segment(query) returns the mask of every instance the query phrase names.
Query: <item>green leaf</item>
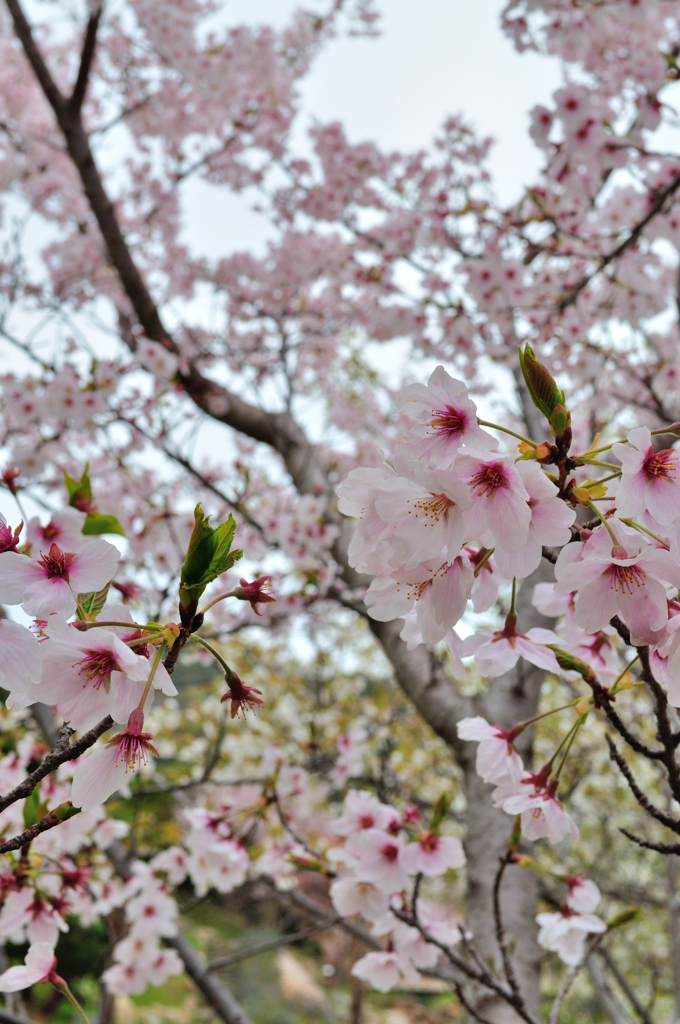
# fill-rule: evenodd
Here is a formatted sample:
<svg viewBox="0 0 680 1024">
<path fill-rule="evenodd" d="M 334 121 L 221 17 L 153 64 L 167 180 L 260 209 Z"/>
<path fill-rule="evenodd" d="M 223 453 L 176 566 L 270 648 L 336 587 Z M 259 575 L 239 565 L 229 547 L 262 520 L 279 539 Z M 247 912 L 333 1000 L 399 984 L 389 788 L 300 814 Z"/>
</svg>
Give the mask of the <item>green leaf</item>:
<svg viewBox="0 0 680 1024">
<path fill-rule="evenodd" d="M 437 830 L 448 814 L 452 799 L 453 794 L 448 792 L 441 795 L 437 800 L 434 806 L 431 824 L 431 828 L 434 833 Z"/>
<path fill-rule="evenodd" d="M 234 565 L 236 561 L 242 557 L 243 552 L 239 549 L 231 550 L 236 524 L 231 513 L 226 522 L 215 528 L 211 527 L 201 505 L 197 505 L 195 511 L 195 523 L 180 576 L 180 606 L 186 608 L 193 602 L 198 601 L 209 584 Z"/>
<path fill-rule="evenodd" d="M 124 531 L 121 525 L 115 516 L 96 513 L 89 513 L 82 528 L 82 534 L 87 535 L 116 534 L 126 536 Z"/>
<path fill-rule="evenodd" d="M 528 391 L 533 403 L 549 421 L 556 405 L 565 406 L 565 393 L 558 388 L 554 379 L 545 366 L 537 360 L 531 347 L 527 342 L 524 351 L 519 347 L 519 359 L 522 372 Z"/>
<path fill-rule="evenodd" d="M 25 828 L 29 828 L 38 821 L 40 820 L 44 813 L 41 808 L 40 787 L 39 783 L 32 792 L 25 800 L 23 807 L 23 819 Z"/>
<path fill-rule="evenodd" d="M 83 511 L 87 511 L 92 504 L 92 491 L 91 484 L 88 473 L 89 464 L 86 464 L 85 469 L 80 480 L 76 481 L 65 472 L 64 477 L 69 497 L 69 505 L 77 508 Z"/>
<path fill-rule="evenodd" d="M 105 588 L 97 592 L 92 592 L 78 595 L 77 600 L 80 607 L 88 620 L 95 620 L 97 616 L 105 604 L 110 586 L 109 582 Z"/>
</svg>

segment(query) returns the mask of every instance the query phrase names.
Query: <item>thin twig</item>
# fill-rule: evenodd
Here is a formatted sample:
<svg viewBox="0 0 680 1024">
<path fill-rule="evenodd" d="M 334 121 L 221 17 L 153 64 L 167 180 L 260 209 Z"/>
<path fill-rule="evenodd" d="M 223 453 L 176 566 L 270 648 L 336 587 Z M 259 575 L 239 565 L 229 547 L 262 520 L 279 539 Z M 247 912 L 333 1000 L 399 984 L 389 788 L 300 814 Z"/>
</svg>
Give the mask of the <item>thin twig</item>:
<svg viewBox="0 0 680 1024">
<path fill-rule="evenodd" d="M 496 873 L 493 889 L 493 904 L 496 938 L 501 952 L 505 976 L 518 1002 L 524 1007 L 524 1001 L 517 980 L 505 940 L 505 933 L 500 902 L 500 891 L 504 873 L 510 861 L 508 852 L 500 860 L 499 867 Z"/>
<path fill-rule="evenodd" d="M 600 933 L 594 937 L 586 947 L 580 960 L 572 969 L 563 982 L 558 991 L 553 1002 L 548 1020 L 548 1024 L 558 1024 L 559 1014 L 561 1005 L 578 974 L 585 965 L 592 954 L 603 937 L 605 933 Z"/>
<path fill-rule="evenodd" d="M 340 915 L 335 915 L 321 922 L 293 934 L 280 936 L 278 938 L 262 942 L 217 959 L 208 964 L 206 970 L 211 971 L 222 968 L 228 967 L 243 960 L 277 948 L 303 940 L 313 935 L 336 925 L 342 920 Z"/>
<path fill-rule="evenodd" d="M 626 779 L 631 790 L 638 802 L 648 813 L 677 834 L 680 834 L 680 821 L 676 820 L 654 805 L 639 787 L 629 767 L 617 749 L 611 737 L 606 737 L 611 757 L 615 762 Z"/>
<path fill-rule="evenodd" d="M 41 780 L 65 762 L 77 758 L 95 743 L 102 734 L 112 727 L 113 719 L 109 715 L 73 743 L 69 744 L 70 729 L 62 729 L 59 741 L 54 749 L 44 759 L 38 767 L 10 792 L 0 799 L 0 812 L 17 801 L 30 795 Z"/>
</svg>

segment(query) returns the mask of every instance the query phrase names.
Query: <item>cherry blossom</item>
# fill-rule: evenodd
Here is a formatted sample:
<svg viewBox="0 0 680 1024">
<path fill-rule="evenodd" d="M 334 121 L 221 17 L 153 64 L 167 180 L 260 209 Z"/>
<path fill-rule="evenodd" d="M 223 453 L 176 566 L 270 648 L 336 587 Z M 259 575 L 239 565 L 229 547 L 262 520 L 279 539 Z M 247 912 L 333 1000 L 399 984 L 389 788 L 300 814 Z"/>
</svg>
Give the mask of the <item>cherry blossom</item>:
<svg viewBox="0 0 680 1024">
<path fill-rule="evenodd" d="M 608 625 L 610 619 L 618 614 L 630 629 L 633 642 L 643 644 L 655 641 L 668 618 L 666 589 L 661 580 L 680 587 L 680 569 L 667 550 L 652 547 L 635 531 L 617 522 L 615 528 L 616 544 L 603 528 L 585 543 L 569 545 L 562 549 L 555 566 L 556 594 L 576 592 L 575 623 L 591 634 Z"/>
<path fill-rule="evenodd" d="M 680 454 L 673 449 L 655 452 L 652 443 L 651 433 L 648 427 L 636 427 L 628 433 L 628 444 L 615 444 L 612 449 L 613 454 L 621 461 L 622 475 L 616 497 L 617 513 L 620 517 L 636 518 L 646 510 L 659 524 L 668 525 L 680 518 L 680 481 L 676 480 Z"/>
<path fill-rule="evenodd" d="M 114 546 L 99 539 L 87 540 L 76 552 L 64 552 L 54 542 L 46 553 L 35 560 L 19 553 L 10 551 L 0 554 L 0 601 L 13 605 L 22 604 L 28 615 L 45 616 L 52 614 L 68 616 L 76 612 L 76 596 L 81 593 L 96 592 L 104 588 L 114 575 L 118 564 L 119 554 Z"/>
<path fill-rule="evenodd" d="M 486 530 L 492 535 L 495 545 L 511 553 L 518 552 L 526 542 L 532 515 L 529 505 L 530 496 L 511 457 L 488 455 L 479 456 L 465 455 L 457 459 L 456 470 L 468 483 L 472 500 L 472 506 L 466 516 L 467 522 L 477 535 Z"/>
<path fill-rule="evenodd" d="M 563 880 L 569 886 L 569 891 L 566 897 L 566 904 L 574 914 L 590 914 L 595 910 L 601 899 L 600 891 L 595 883 L 591 879 L 586 879 L 581 875 L 571 877 L 566 875 Z"/>
<path fill-rule="evenodd" d="M 41 679 L 41 663 L 38 643 L 34 635 L 25 627 L 9 619 L 3 618 L 0 621 L 0 644 L 3 656 L 0 662 L 0 686 L 9 691 L 6 703 L 8 708 L 21 709 L 39 698 L 36 685 Z"/>
<path fill-rule="evenodd" d="M 421 873 L 427 876 L 434 876 L 443 874 L 449 869 L 458 869 L 463 867 L 465 863 L 465 855 L 460 841 L 453 837 L 437 835 L 430 831 L 426 831 L 419 836 L 416 842 L 409 843 L 404 849 L 401 855 L 401 862 L 405 870 L 411 874 Z"/>
<path fill-rule="evenodd" d="M 406 387 L 399 393 L 398 410 L 418 423 L 409 433 L 401 445 L 415 459 L 431 459 L 438 467 L 447 468 L 454 462 L 461 445 L 477 450 L 496 449 L 499 441 L 478 426 L 476 407 L 469 397 L 467 389 L 463 383 L 451 377 L 442 366 L 438 366 L 431 375 L 427 385 L 413 384 Z"/>
<path fill-rule="evenodd" d="M 374 828 L 391 831 L 394 823 L 399 824 L 399 817 L 396 811 L 388 805 L 381 802 L 371 793 L 361 790 L 349 790 L 345 798 L 343 814 L 334 822 L 333 829 L 338 835 L 348 836 L 366 829 Z"/>
<path fill-rule="evenodd" d="M 474 655 L 481 672 L 490 678 L 494 678 L 513 668 L 520 657 L 545 670 L 557 674 L 561 672 L 554 654 L 547 645 L 559 644 L 559 637 L 552 631 L 537 627 L 530 628 L 526 634 L 518 632 L 515 621 L 509 616 L 503 629 L 493 633 L 481 632 L 473 634 L 463 642 L 463 655 Z"/>
<path fill-rule="evenodd" d="M 381 890 L 389 894 L 401 891 L 407 885 L 407 875 L 402 861 L 405 838 L 400 834 L 395 836 L 377 828 L 370 828 L 353 834 L 347 841 L 345 849 L 356 861 L 354 870 L 358 879 L 374 883 Z"/>
<path fill-rule="evenodd" d="M 566 913 L 539 913 L 536 919 L 540 929 L 538 937 L 539 944 L 549 950 L 556 952 L 567 965 L 574 966 L 580 961 L 584 953 L 586 939 L 588 934 L 600 934 L 606 931 L 606 923 L 592 913 L 571 913 L 568 909 Z"/>
<path fill-rule="evenodd" d="M 555 844 L 567 838 L 578 839 L 579 832 L 575 824 L 556 796 L 557 783 L 542 771 L 536 774 L 526 771 L 519 780 L 508 778 L 502 780 L 493 794 L 495 804 L 511 815 L 521 814 L 522 835 L 529 840 L 544 838 Z"/>
<path fill-rule="evenodd" d="M 543 546 L 562 547 L 570 541 L 570 528 L 577 513 L 558 498 L 556 487 L 535 463 L 519 462 L 516 467 L 529 497 L 528 502 L 531 514 L 526 540 L 518 551 L 512 552 L 505 550 L 501 541 L 495 553 L 495 560 L 501 574 L 507 578 L 524 578 L 537 568 L 541 560 Z"/>
<path fill-rule="evenodd" d="M 466 526 L 463 513 L 471 504 L 467 489 L 461 481 L 443 472 L 430 469 L 418 463 L 410 463 L 401 467 L 408 476 L 398 475 L 376 489 L 375 507 L 377 514 L 385 524 L 385 533 L 389 533 L 391 547 L 398 561 L 406 570 L 437 553 L 452 561 L 460 552 L 465 534 Z"/>
<path fill-rule="evenodd" d="M 53 514 L 47 524 L 43 525 L 38 517 L 31 518 L 28 522 L 26 531 L 27 539 L 31 546 L 31 552 L 35 558 L 37 552 L 48 551 L 53 543 L 63 551 L 74 552 L 89 542 L 89 538 L 83 535 L 82 531 L 86 518 L 86 513 L 71 507 L 67 507 Z"/>
<path fill-rule="evenodd" d="M 411 569 L 396 569 L 387 577 L 379 577 L 373 580 L 365 598 L 369 616 L 380 621 L 389 621 L 397 617 L 406 615 L 415 607 L 419 631 L 423 642 L 434 642 L 442 639 L 463 615 L 474 579 L 472 566 L 465 555 L 460 555 L 451 561 L 440 564 L 433 562 L 424 563 Z"/>
<path fill-rule="evenodd" d="M 109 713 L 116 722 L 125 723 L 141 698 L 150 668 L 148 661 L 126 645 L 113 631 L 97 627 L 81 632 L 78 628 L 52 616 L 43 630 L 48 638 L 39 646 L 44 668 L 42 681 L 35 689 L 35 699 L 54 705 L 61 716 L 72 728 L 82 730 L 90 728 Z M 177 692 L 168 677 L 170 695 Z"/>
<path fill-rule="evenodd" d="M 462 740 L 479 742 L 476 763 L 477 774 L 486 782 L 499 781 L 507 776 L 516 779 L 520 777 L 524 769 L 521 758 L 514 745 L 515 730 L 505 730 L 491 725 L 481 716 L 474 717 L 462 719 L 457 726 L 458 735 Z"/>
<path fill-rule="evenodd" d="M 127 782 L 128 772 L 133 773 L 149 762 L 149 751 L 158 757 L 151 734 L 142 732 L 140 723 L 133 720 L 131 715 L 131 724 L 112 739 L 88 753 L 79 761 L 74 773 L 71 795 L 72 803 L 84 811 L 89 810 L 106 801 L 111 794 Z"/>
<path fill-rule="evenodd" d="M 336 911 L 343 916 L 349 916 L 360 914 L 369 921 L 379 919 L 386 911 L 388 906 L 387 895 L 378 885 L 372 882 L 350 876 L 337 879 L 330 886 L 330 895 Z"/>
<path fill-rule="evenodd" d="M 32 943 L 26 955 L 24 965 L 11 967 L 0 975 L 0 992 L 14 992 L 28 988 L 36 983 L 46 980 L 56 964 L 53 944 L 43 941 Z"/>
<path fill-rule="evenodd" d="M 418 980 L 418 973 L 412 966 L 408 957 L 393 951 L 369 952 L 355 962 L 351 970 L 353 975 L 370 983 L 374 988 L 386 993 L 399 984 L 416 984 Z"/>
</svg>

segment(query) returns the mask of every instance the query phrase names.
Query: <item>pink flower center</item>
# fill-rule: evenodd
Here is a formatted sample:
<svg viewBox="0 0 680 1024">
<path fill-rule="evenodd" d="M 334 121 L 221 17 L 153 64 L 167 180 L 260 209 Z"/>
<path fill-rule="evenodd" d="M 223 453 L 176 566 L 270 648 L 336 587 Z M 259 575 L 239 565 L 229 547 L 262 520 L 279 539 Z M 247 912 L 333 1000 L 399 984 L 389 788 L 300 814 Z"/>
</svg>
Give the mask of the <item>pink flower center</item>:
<svg viewBox="0 0 680 1024">
<path fill-rule="evenodd" d="M 477 489 L 477 496 L 493 496 L 499 488 L 508 486 L 504 469 L 503 464 L 496 463 L 482 466 L 473 477 L 471 483 L 474 488 Z"/>
<path fill-rule="evenodd" d="M 129 770 L 134 771 L 141 766 L 147 764 L 149 760 L 149 749 L 154 755 L 159 756 L 153 744 L 153 735 L 146 733 L 142 733 L 137 729 L 128 727 L 114 738 L 110 743 L 117 743 L 116 762 L 123 760 L 126 766 L 126 772 Z"/>
<path fill-rule="evenodd" d="M 611 581 L 610 588 L 616 592 L 620 591 L 623 594 L 632 595 L 634 587 L 638 588 L 645 585 L 646 574 L 639 566 L 635 565 L 625 566 L 613 565 L 610 570 L 611 576 Z"/>
<path fill-rule="evenodd" d="M 48 578 L 61 578 L 68 582 L 69 578 L 69 569 L 75 557 L 75 554 L 66 554 L 53 543 L 47 556 L 41 552 L 42 557 L 37 561 L 46 571 Z"/>
<path fill-rule="evenodd" d="M 455 504 L 449 498 L 442 494 L 436 495 L 431 493 L 428 497 L 424 497 L 414 502 L 408 501 L 407 504 L 414 506 L 408 510 L 408 514 L 423 519 L 423 525 L 432 528 L 442 519 L 446 518 L 450 507 Z"/>
<path fill-rule="evenodd" d="M 421 837 L 420 842 L 421 848 L 427 853 L 436 851 L 439 845 L 439 839 L 431 831 Z"/>
<path fill-rule="evenodd" d="M 88 680 L 93 683 L 94 688 L 99 689 L 102 684 L 110 682 L 110 675 L 112 671 L 120 671 L 120 667 L 115 658 L 109 651 L 102 651 L 92 650 L 85 655 L 80 664 L 79 674 L 87 676 Z"/>
<path fill-rule="evenodd" d="M 431 424 L 437 434 L 451 437 L 463 433 L 467 424 L 467 417 L 465 413 L 450 406 L 447 406 L 443 409 L 437 410 L 433 410 L 433 417 Z"/>
<path fill-rule="evenodd" d="M 663 480 L 675 479 L 676 475 L 676 467 L 675 463 L 676 453 L 672 450 L 665 450 L 655 453 L 651 447 L 643 465 L 643 470 L 648 476 Z"/>
<path fill-rule="evenodd" d="M 381 850 L 380 852 L 383 858 L 390 863 L 396 861 L 399 851 L 397 846 L 393 844 L 386 844 Z"/>
<path fill-rule="evenodd" d="M 359 824 L 362 829 L 367 829 L 373 827 L 374 823 L 374 816 L 368 813 L 360 816 L 359 820 Z"/>
</svg>

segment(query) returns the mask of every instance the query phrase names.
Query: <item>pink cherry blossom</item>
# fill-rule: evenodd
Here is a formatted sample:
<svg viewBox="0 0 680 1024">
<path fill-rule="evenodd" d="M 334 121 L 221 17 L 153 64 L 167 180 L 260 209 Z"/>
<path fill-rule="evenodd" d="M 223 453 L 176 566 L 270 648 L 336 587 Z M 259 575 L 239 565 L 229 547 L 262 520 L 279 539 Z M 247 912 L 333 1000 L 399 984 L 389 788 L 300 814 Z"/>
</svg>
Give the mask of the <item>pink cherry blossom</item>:
<svg viewBox="0 0 680 1024">
<path fill-rule="evenodd" d="M 546 949 L 556 952 L 567 965 L 574 966 L 581 960 L 585 947 L 585 941 L 588 934 L 599 934 L 605 932 L 607 927 L 604 921 L 592 913 L 581 914 L 573 913 L 546 913 L 539 913 L 536 919 L 540 929 L 537 942 Z"/>
<path fill-rule="evenodd" d="M 392 482 L 397 475 L 391 466 L 385 464 L 375 467 L 362 467 L 351 471 L 338 489 L 338 509 L 344 515 L 355 518 L 359 521 L 352 537 L 348 551 L 348 562 L 359 571 L 380 575 L 389 561 L 390 551 L 384 538 L 389 531 L 389 527 L 377 513 L 375 505 L 377 499 L 382 493 L 381 486 Z"/>
<path fill-rule="evenodd" d="M 1 618 L 0 623 L 0 647 L 2 654 L 0 661 L 0 686 L 9 691 L 6 703 L 8 708 L 22 709 L 40 698 L 36 689 L 41 677 L 41 662 L 38 642 L 35 636 L 25 627 L 7 618 Z"/>
<path fill-rule="evenodd" d="M 130 648 L 111 630 L 99 627 L 82 631 L 52 615 L 44 629 L 48 639 L 39 646 L 44 668 L 42 681 L 36 688 L 35 698 L 56 707 L 59 713 L 74 729 L 83 730 L 90 728 L 109 713 L 117 722 L 125 723 L 141 698 L 150 670 L 149 661 Z"/>
<path fill-rule="evenodd" d="M 410 569 L 422 562 L 440 555 L 451 561 L 460 553 L 467 526 L 463 514 L 471 505 L 470 495 L 464 483 L 451 472 L 435 471 L 417 463 L 397 464 L 404 474 L 394 477 L 376 489 L 375 510 L 385 524 L 394 556 L 404 568 Z"/>
<path fill-rule="evenodd" d="M 118 564 L 119 554 L 114 546 L 100 539 L 87 540 L 76 552 L 64 552 L 53 543 L 46 555 L 42 553 L 37 560 L 15 552 L 0 553 L 0 602 L 12 605 L 21 604 L 29 615 L 45 617 L 53 613 L 69 617 L 76 609 L 76 594 L 94 592 L 104 588 L 114 575 Z"/>
<path fill-rule="evenodd" d="M 631 630 L 631 638 L 635 644 L 653 643 L 668 619 L 666 588 L 661 580 L 680 587 L 680 568 L 668 551 L 652 547 L 635 531 L 614 520 L 616 544 L 602 526 L 584 545 L 571 544 L 562 549 L 555 566 L 555 593 L 577 592 L 575 607 L 575 623 L 591 634 L 604 628 L 617 613 Z"/>
<path fill-rule="evenodd" d="M 15 942 L 20 943 L 27 940 L 31 943 L 49 943 L 53 949 L 56 944 L 60 933 L 68 931 L 68 926 L 54 906 L 32 888 L 27 886 L 9 893 L 0 912 L 0 933 Z"/>
<path fill-rule="evenodd" d="M 543 770 L 537 774 L 526 771 L 518 781 L 507 776 L 499 785 L 493 794 L 494 803 L 510 815 L 521 815 L 522 834 L 528 841 L 546 838 L 553 844 L 560 843 L 564 838 L 578 839 L 578 828 L 555 795 L 557 786 L 556 781 L 546 776 L 547 772 Z"/>
<path fill-rule="evenodd" d="M 677 478 L 680 453 L 673 449 L 655 452 L 652 446 L 651 431 L 646 427 L 638 427 L 628 432 L 628 444 L 616 443 L 611 451 L 621 461 L 622 473 L 616 496 L 617 514 L 623 518 L 636 518 L 647 510 L 660 525 L 670 525 L 680 518 L 680 482 Z"/>
<path fill-rule="evenodd" d="M 127 781 L 128 772 L 133 773 L 149 762 L 149 751 L 158 756 L 151 734 L 141 732 L 141 726 L 134 722 L 106 743 L 95 748 L 79 760 L 73 776 L 71 798 L 73 805 L 86 811 L 103 803 Z"/>
<path fill-rule="evenodd" d="M 559 637 L 552 631 L 536 627 L 531 628 L 525 633 L 518 632 L 515 623 L 510 619 L 502 630 L 491 633 L 481 631 L 471 635 L 463 641 L 463 652 L 465 656 L 474 655 L 480 671 L 485 677 L 494 678 L 513 668 L 520 657 L 541 668 L 557 675 L 561 674 L 554 652 L 545 645 L 559 644 Z"/>
<path fill-rule="evenodd" d="M 83 535 L 82 529 L 86 519 L 86 513 L 71 507 L 67 507 L 53 514 L 48 523 L 43 525 L 38 517 L 30 519 L 27 526 L 27 539 L 30 544 L 33 557 L 39 552 L 46 551 L 55 543 L 62 551 L 74 552 L 78 550 L 91 539 Z"/>
<path fill-rule="evenodd" d="M 401 855 L 401 862 L 405 870 L 411 874 L 421 873 L 427 876 L 434 876 L 443 874 L 449 869 L 459 869 L 465 865 L 465 856 L 462 845 L 457 838 L 446 836 L 440 836 L 430 831 L 426 831 L 419 836 L 417 841 L 409 843 L 404 849 Z"/>
<path fill-rule="evenodd" d="M 535 462 L 519 462 L 516 467 L 529 497 L 528 503 L 531 515 L 526 541 L 518 551 L 508 552 L 500 544 L 495 554 L 496 563 L 501 574 L 507 578 L 523 578 L 531 574 L 541 562 L 543 545 L 561 547 L 570 541 L 570 527 L 575 521 L 576 511 L 557 497 L 557 489 Z"/>
<path fill-rule="evenodd" d="M 366 791 L 356 790 L 349 790 L 344 800 L 344 813 L 333 823 L 333 829 L 338 835 L 348 836 L 366 829 L 375 828 L 386 831 L 395 823 L 399 823 L 399 815 L 393 808 L 381 802 L 372 794 Z"/>
<path fill-rule="evenodd" d="M 429 459 L 439 467 L 446 469 L 452 465 L 461 446 L 479 450 L 490 450 L 498 447 L 498 440 L 478 426 L 476 407 L 469 397 L 464 383 L 451 377 L 442 366 L 438 366 L 431 375 L 427 385 L 415 384 L 409 385 L 399 393 L 397 409 L 419 425 L 412 428 L 400 446 L 415 459 Z"/>
<path fill-rule="evenodd" d="M 396 568 L 388 577 L 378 577 L 372 581 L 365 599 L 367 609 L 370 616 L 378 621 L 388 621 L 401 616 L 406 616 L 414 607 L 422 641 L 427 643 L 442 640 L 449 630 L 463 615 L 474 581 L 473 568 L 465 555 L 460 555 L 451 561 L 441 564 L 436 561 L 427 562 L 410 569 Z"/>
<path fill-rule="evenodd" d="M 0 975 L 0 992 L 15 992 L 28 988 L 34 984 L 44 981 L 56 965 L 56 959 L 54 955 L 54 947 L 50 942 L 32 942 L 26 955 L 24 965 L 11 967 Z"/>
<path fill-rule="evenodd" d="M 400 954 L 395 951 L 386 951 L 382 952 L 374 951 L 366 954 L 355 963 L 351 970 L 352 975 L 366 981 L 374 988 L 382 992 L 387 992 L 399 984 L 413 985 L 417 983 L 419 976 L 406 956 Z"/>
<path fill-rule="evenodd" d="M 518 779 L 524 770 L 521 758 L 514 745 L 516 735 L 514 730 L 507 731 L 491 725 L 481 716 L 462 719 L 457 726 L 458 737 L 467 741 L 475 741 L 479 743 L 476 761 L 476 773 L 486 782 L 496 782 L 507 776 Z"/>
<path fill-rule="evenodd" d="M 590 914 L 595 910 L 601 899 L 600 890 L 592 880 L 586 879 L 581 875 L 575 876 L 566 876 L 562 879 L 569 886 L 569 891 L 566 897 L 566 903 L 569 909 L 575 914 Z"/>
<path fill-rule="evenodd" d="M 383 891 L 389 894 L 401 891 L 406 886 L 408 878 L 401 861 L 404 844 L 404 839 L 402 835 L 395 836 L 378 828 L 369 828 L 350 836 L 344 848 L 355 860 L 354 871 L 358 879 L 372 882 Z"/>
<path fill-rule="evenodd" d="M 330 888 L 330 896 L 337 913 L 346 917 L 360 914 L 367 920 L 371 921 L 377 919 L 387 911 L 388 903 L 387 896 L 384 891 L 372 882 L 351 876 L 335 879 Z"/>
<path fill-rule="evenodd" d="M 472 507 L 466 514 L 466 520 L 470 528 L 477 535 L 487 530 L 492 534 L 496 547 L 512 553 L 517 552 L 526 542 L 532 517 L 528 502 L 529 495 L 511 456 L 496 456 L 490 455 L 476 456 L 468 455 L 460 456 L 456 463 L 455 470 L 468 484 L 472 500 Z"/>
</svg>

